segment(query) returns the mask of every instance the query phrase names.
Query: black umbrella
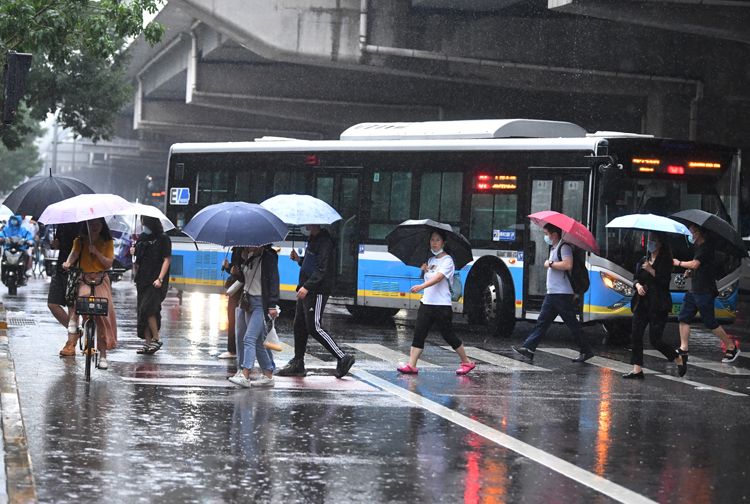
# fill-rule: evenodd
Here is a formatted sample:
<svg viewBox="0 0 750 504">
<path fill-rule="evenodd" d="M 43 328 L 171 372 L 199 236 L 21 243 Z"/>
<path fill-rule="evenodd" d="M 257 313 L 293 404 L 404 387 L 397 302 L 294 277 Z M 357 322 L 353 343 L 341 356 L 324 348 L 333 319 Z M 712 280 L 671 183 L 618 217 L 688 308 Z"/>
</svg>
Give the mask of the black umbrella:
<svg viewBox="0 0 750 504">
<path fill-rule="evenodd" d="M 733 226 L 726 221 L 715 215 L 705 211 L 697 209 L 690 209 L 675 213 L 669 217 L 687 225 L 696 224 L 721 240 L 714 245 L 719 249 L 740 257 L 747 257 L 748 253 L 740 234 Z"/>
<path fill-rule="evenodd" d="M 427 219 L 422 220 L 407 220 L 400 224 L 390 233 L 386 237 L 389 252 L 406 264 L 411 266 L 420 267 L 431 256 L 430 243 L 430 236 L 433 231 L 439 230 L 445 233 L 446 237 L 445 251 L 452 256 L 455 268 L 459 269 L 473 260 L 471 245 L 467 239 L 459 233 L 452 230 L 452 226 Z"/>
<path fill-rule="evenodd" d="M 52 176 L 50 170 L 50 175 L 33 177 L 14 189 L 3 203 L 17 214 L 30 215 L 36 220 L 49 205 L 77 195 L 95 193 L 90 187 L 76 179 L 65 177 Z"/>
</svg>

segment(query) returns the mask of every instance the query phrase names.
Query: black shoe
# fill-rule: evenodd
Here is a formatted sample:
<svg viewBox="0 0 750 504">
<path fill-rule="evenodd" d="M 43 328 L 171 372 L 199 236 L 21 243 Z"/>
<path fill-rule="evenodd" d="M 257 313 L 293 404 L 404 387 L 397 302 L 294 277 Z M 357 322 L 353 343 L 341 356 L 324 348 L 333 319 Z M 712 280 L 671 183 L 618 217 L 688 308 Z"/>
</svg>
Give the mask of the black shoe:
<svg viewBox="0 0 750 504">
<path fill-rule="evenodd" d="M 295 359 L 292 359 L 287 365 L 282 368 L 278 370 L 276 374 L 283 377 L 306 377 L 306 370 L 303 361 Z"/>
<path fill-rule="evenodd" d="M 534 352 L 524 347 L 519 347 L 511 346 L 511 349 L 516 353 L 529 360 L 529 361 L 533 361 L 534 357 Z"/>
<path fill-rule="evenodd" d="M 572 362 L 576 362 L 580 363 L 584 362 L 595 356 L 594 355 L 593 352 L 589 352 L 585 353 L 580 353 L 577 358 L 571 359 Z"/>
<path fill-rule="evenodd" d="M 345 354 L 338 362 L 335 375 L 337 378 L 341 378 L 345 376 L 349 371 L 355 362 L 354 356 L 350 354 Z"/>
<path fill-rule="evenodd" d="M 644 375 L 643 371 L 641 371 L 637 373 L 631 371 L 631 372 L 622 375 L 622 378 L 626 379 L 630 379 L 643 380 L 645 376 Z"/>
<path fill-rule="evenodd" d="M 724 356 L 721 361 L 723 363 L 731 363 L 735 361 L 739 355 L 741 353 L 739 348 L 735 343 L 735 348 L 731 350 L 727 350 L 724 355 Z"/>
<path fill-rule="evenodd" d="M 688 352 L 678 348 L 677 350 L 678 354 L 682 359 L 682 364 L 677 364 L 678 370 L 678 374 L 681 378 L 687 373 Z"/>
</svg>

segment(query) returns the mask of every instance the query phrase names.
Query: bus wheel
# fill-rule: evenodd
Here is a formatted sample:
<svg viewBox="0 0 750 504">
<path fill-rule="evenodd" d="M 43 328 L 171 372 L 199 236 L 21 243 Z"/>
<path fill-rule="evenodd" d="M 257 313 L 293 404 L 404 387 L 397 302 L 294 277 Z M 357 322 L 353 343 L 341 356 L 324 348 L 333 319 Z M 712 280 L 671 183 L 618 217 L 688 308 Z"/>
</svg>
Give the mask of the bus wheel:
<svg viewBox="0 0 750 504">
<path fill-rule="evenodd" d="M 514 292 L 511 279 L 504 276 L 500 271 L 490 271 L 479 283 L 477 292 L 467 312 L 470 324 L 482 324 L 487 325 L 492 334 L 497 337 L 509 337 L 515 328 L 515 309 Z"/>
<path fill-rule="evenodd" d="M 389 321 L 400 310 L 397 308 L 389 308 L 371 307 L 355 305 L 345 305 L 350 314 L 358 321 L 377 323 L 381 323 Z"/>
<path fill-rule="evenodd" d="M 632 322 L 628 319 L 611 319 L 602 322 L 603 335 L 602 344 L 619 345 L 630 343 L 631 326 Z"/>
</svg>

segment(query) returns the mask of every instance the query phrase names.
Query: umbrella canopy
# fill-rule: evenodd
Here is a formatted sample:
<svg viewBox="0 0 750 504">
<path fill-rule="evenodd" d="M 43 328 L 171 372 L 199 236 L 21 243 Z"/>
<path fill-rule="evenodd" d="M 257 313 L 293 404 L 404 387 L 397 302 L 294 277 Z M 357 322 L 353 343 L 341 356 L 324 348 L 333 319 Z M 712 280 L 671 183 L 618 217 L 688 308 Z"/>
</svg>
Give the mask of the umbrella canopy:
<svg viewBox="0 0 750 504">
<path fill-rule="evenodd" d="M 332 207 L 324 201 L 309 195 L 291 194 L 281 194 L 261 202 L 260 205 L 272 212 L 281 219 L 284 223 L 292 225 L 317 224 L 331 224 L 341 219 L 341 215 Z"/>
<path fill-rule="evenodd" d="M 0 220 L 6 220 L 6 221 L 11 217 L 9 216 L 15 215 L 13 211 L 11 209 L 4 205 L 0 205 Z"/>
<path fill-rule="evenodd" d="M 733 226 L 726 221 L 715 215 L 705 211 L 697 209 L 688 209 L 676 213 L 670 216 L 671 218 L 686 224 L 694 224 L 706 230 L 713 235 L 720 239 L 716 244 L 717 248 L 742 258 L 747 257 L 748 253 L 740 234 Z"/>
<path fill-rule="evenodd" d="M 242 202 L 225 202 L 208 206 L 197 213 L 185 226 L 182 231 L 196 241 L 211 243 L 227 247 L 236 246 L 258 246 L 282 240 L 287 236 L 288 229 L 282 220 L 261 205 Z"/>
<path fill-rule="evenodd" d="M 607 228 L 623 228 L 670 233 L 689 235 L 690 233 L 686 226 L 681 223 L 669 218 L 652 214 L 631 214 L 615 218 L 606 225 Z"/>
<path fill-rule="evenodd" d="M 591 252 L 598 253 L 598 246 L 594 237 L 588 229 L 583 224 L 564 214 L 554 211 L 541 211 L 528 216 L 532 222 L 538 226 L 542 227 L 546 224 L 551 224 L 561 229 L 562 233 L 562 240 L 583 249 Z"/>
<path fill-rule="evenodd" d="M 39 221 L 45 224 L 54 224 L 76 222 L 81 222 L 102 217 L 121 214 L 129 210 L 132 204 L 120 196 L 112 194 L 81 194 L 50 205 L 42 212 Z"/>
<path fill-rule="evenodd" d="M 446 234 L 446 243 L 445 250 L 452 256 L 455 268 L 459 269 L 473 260 L 471 244 L 463 235 L 454 231 L 449 224 L 440 223 L 429 219 L 422 220 L 407 220 L 400 224 L 390 233 L 386 237 L 389 252 L 406 264 L 411 266 L 420 267 L 431 256 L 430 243 L 430 236 L 433 231 L 440 230 Z"/>
<path fill-rule="evenodd" d="M 38 220 L 43 211 L 50 205 L 77 195 L 95 193 L 90 187 L 76 179 L 65 177 L 54 176 L 50 175 L 33 177 L 16 188 L 5 199 L 4 204 L 18 214 L 29 215 Z"/>
<path fill-rule="evenodd" d="M 176 227 L 160 209 L 152 205 L 147 205 L 139 203 L 132 203 L 128 209 L 118 215 L 148 216 L 158 219 L 161 223 L 164 231 L 168 231 Z"/>
</svg>

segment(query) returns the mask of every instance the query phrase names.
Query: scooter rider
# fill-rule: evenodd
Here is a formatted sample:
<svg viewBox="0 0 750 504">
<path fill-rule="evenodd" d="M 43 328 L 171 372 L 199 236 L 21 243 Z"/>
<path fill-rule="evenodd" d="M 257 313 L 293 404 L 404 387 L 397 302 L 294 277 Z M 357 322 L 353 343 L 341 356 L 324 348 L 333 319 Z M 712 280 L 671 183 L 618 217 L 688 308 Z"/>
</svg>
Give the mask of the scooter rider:
<svg viewBox="0 0 750 504">
<path fill-rule="evenodd" d="M 16 237 L 21 239 L 23 241 L 18 247 L 28 256 L 27 251 L 29 247 L 34 245 L 34 238 L 26 228 L 22 226 L 22 216 L 18 215 L 12 215 L 9 219 L 7 225 L 0 232 L 0 244 L 4 244 L 8 239 Z"/>
</svg>

